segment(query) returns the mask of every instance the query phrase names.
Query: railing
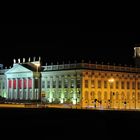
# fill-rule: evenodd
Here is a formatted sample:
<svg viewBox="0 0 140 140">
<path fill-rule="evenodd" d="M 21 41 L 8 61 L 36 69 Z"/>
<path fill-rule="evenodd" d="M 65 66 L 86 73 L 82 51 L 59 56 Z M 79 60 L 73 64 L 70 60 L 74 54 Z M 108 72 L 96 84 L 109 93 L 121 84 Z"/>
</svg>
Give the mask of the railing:
<svg viewBox="0 0 140 140">
<path fill-rule="evenodd" d="M 130 67 L 126 66 L 122 66 L 108 65 L 95 64 L 83 63 L 77 63 L 73 64 L 66 64 L 56 65 L 42 66 L 44 67 L 44 71 L 60 70 L 73 69 L 86 69 L 97 70 L 112 71 L 128 72 L 140 72 L 140 68 Z"/>
</svg>

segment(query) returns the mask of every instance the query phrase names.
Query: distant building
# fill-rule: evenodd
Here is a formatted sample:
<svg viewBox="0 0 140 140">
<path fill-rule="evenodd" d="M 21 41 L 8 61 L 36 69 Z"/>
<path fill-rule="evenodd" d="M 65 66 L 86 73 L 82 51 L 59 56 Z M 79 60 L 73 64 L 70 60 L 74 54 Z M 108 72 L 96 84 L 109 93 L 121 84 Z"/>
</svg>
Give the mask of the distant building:
<svg viewBox="0 0 140 140">
<path fill-rule="evenodd" d="M 23 101 L 41 101 L 48 104 L 62 104 L 75 105 L 83 107 L 98 108 L 107 109 L 105 108 L 114 109 L 140 109 L 140 69 L 138 65 L 134 67 L 122 66 L 95 64 L 80 62 L 82 63 L 65 64 L 61 64 L 41 66 L 40 58 L 38 61 L 31 61 L 29 58 L 28 62 L 25 62 L 25 58 L 22 63 L 19 58 L 17 63 L 15 59 L 14 61 L 13 67 L 8 69 L 0 69 L 0 95 L 10 101 L 16 101 L 14 102 Z M 139 50 L 137 47 L 134 51 L 134 56 L 137 60 L 138 52 L 135 50 Z M 140 63 L 136 61 L 138 64 Z"/>
</svg>

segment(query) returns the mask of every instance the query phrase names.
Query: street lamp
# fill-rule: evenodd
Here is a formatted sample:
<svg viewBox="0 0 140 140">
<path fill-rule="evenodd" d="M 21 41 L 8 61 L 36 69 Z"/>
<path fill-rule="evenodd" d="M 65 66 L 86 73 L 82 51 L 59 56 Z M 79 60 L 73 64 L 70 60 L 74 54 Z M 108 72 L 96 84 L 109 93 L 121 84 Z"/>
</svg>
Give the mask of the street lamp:
<svg viewBox="0 0 140 140">
<path fill-rule="evenodd" d="M 112 103 L 113 106 L 112 94 L 111 91 L 111 84 L 115 83 L 114 82 L 114 78 L 110 78 L 109 80 L 108 78 L 109 86 L 109 90 L 110 98 L 109 100 L 110 104 L 110 108 Z M 113 87 L 112 86 L 112 88 L 113 88 Z M 114 93 L 113 94 L 114 96 Z"/>
</svg>

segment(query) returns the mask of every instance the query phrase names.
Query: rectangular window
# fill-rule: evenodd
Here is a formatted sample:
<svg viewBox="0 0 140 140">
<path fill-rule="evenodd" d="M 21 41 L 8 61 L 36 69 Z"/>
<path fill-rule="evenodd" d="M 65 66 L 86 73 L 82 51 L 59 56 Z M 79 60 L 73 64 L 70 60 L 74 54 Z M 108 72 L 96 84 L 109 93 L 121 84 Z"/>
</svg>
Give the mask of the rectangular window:
<svg viewBox="0 0 140 140">
<path fill-rule="evenodd" d="M 124 89 L 124 81 L 122 81 L 121 84 L 121 88 Z"/>
<path fill-rule="evenodd" d="M 98 80 L 98 88 L 101 88 L 101 80 Z"/>
<path fill-rule="evenodd" d="M 138 89 L 140 89 L 140 82 L 137 83 Z"/>
<path fill-rule="evenodd" d="M 88 80 L 85 80 L 85 88 L 88 88 Z"/>
<path fill-rule="evenodd" d="M 140 92 L 138 92 L 138 100 L 140 100 Z"/>
<path fill-rule="evenodd" d="M 58 88 L 61 88 L 61 83 L 62 83 L 60 79 L 58 82 Z"/>
<path fill-rule="evenodd" d="M 107 88 L 107 81 L 104 81 L 104 88 Z"/>
<path fill-rule="evenodd" d="M 56 81 L 52 81 L 53 85 L 51 86 L 54 88 L 56 88 Z"/>
<path fill-rule="evenodd" d="M 135 89 L 135 82 L 133 80 L 132 85 L 132 89 Z"/>
<path fill-rule="evenodd" d="M 91 80 L 91 88 L 95 88 L 95 81 L 93 80 Z"/>
<path fill-rule="evenodd" d="M 77 79 L 77 88 L 80 88 L 81 86 L 81 80 L 79 79 Z"/>
<path fill-rule="evenodd" d="M 71 79 L 71 86 L 69 87 L 74 88 L 74 79 Z"/>
<path fill-rule="evenodd" d="M 116 89 L 119 89 L 119 83 L 120 82 L 116 81 Z"/>
<path fill-rule="evenodd" d="M 47 81 L 47 88 L 50 88 L 50 81 Z"/>
<path fill-rule="evenodd" d="M 130 82 L 127 81 L 127 89 L 130 89 Z"/>
<path fill-rule="evenodd" d="M 64 88 L 68 88 L 68 79 L 65 79 L 64 82 Z"/>
</svg>

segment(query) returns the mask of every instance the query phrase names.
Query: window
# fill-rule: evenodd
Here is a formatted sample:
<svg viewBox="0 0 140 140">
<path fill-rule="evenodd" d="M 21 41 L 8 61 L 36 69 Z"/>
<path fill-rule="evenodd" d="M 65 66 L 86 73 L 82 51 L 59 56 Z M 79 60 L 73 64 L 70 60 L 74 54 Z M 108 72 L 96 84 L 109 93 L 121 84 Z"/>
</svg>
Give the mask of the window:
<svg viewBox="0 0 140 140">
<path fill-rule="evenodd" d="M 77 88 L 80 88 L 81 86 L 81 80 L 79 79 L 77 79 Z"/>
<path fill-rule="evenodd" d="M 130 82 L 127 81 L 127 89 L 130 89 Z"/>
<path fill-rule="evenodd" d="M 107 88 L 107 81 L 104 81 L 104 88 Z"/>
<path fill-rule="evenodd" d="M 50 88 L 50 81 L 47 81 L 47 88 Z"/>
<path fill-rule="evenodd" d="M 88 80 L 85 80 L 85 88 L 88 88 Z"/>
<path fill-rule="evenodd" d="M 70 87 L 73 88 L 74 88 L 74 79 L 71 79 L 71 83 Z"/>
<path fill-rule="evenodd" d="M 122 81 L 121 84 L 121 88 L 124 89 L 124 81 Z"/>
<path fill-rule="evenodd" d="M 116 81 L 116 89 L 119 89 L 119 83 L 120 82 Z"/>
<path fill-rule="evenodd" d="M 94 92 L 92 91 L 90 95 L 91 95 L 91 98 L 94 98 Z"/>
<path fill-rule="evenodd" d="M 132 85 L 132 89 L 135 89 L 135 82 L 133 80 Z"/>
<path fill-rule="evenodd" d="M 140 92 L 138 92 L 138 100 L 140 100 Z"/>
<path fill-rule="evenodd" d="M 101 80 L 98 80 L 98 88 L 101 88 Z"/>
<path fill-rule="evenodd" d="M 58 83 L 58 88 L 61 88 L 61 80 L 59 80 Z"/>
<path fill-rule="evenodd" d="M 137 83 L 138 89 L 140 89 L 140 82 Z"/>
<path fill-rule="evenodd" d="M 53 85 L 52 84 L 53 88 L 56 88 L 56 81 L 52 81 Z"/>
<path fill-rule="evenodd" d="M 95 88 L 95 81 L 93 80 L 91 80 L 91 88 Z"/>
<path fill-rule="evenodd" d="M 68 79 L 65 79 L 64 82 L 64 88 L 68 88 Z"/>
</svg>

